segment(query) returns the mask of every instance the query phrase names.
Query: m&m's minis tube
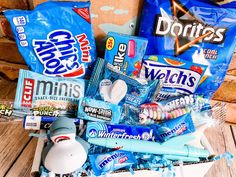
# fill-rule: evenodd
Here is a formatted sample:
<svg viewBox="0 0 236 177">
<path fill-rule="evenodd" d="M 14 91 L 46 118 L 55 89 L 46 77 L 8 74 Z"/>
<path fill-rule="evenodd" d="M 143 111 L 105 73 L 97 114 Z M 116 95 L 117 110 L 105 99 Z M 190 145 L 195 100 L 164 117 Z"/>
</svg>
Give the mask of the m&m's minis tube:
<svg viewBox="0 0 236 177">
<path fill-rule="evenodd" d="M 129 168 L 133 165 L 137 163 L 137 161 L 134 155 L 130 152 L 121 150 L 117 150 L 117 151 L 108 152 L 103 154 L 95 154 L 89 155 L 89 159 L 92 166 L 92 169 L 95 175 L 97 176 L 104 175 L 110 172 L 115 171 L 122 168 Z"/>
<path fill-rule="evenodd" d="M 14 105 L 14 109 L 21 112 L 25 112 L 25 115 L 43 116 L 62 117 L 71 117 L 75 118 L 77 112 L 78 100 L 84 96 L 85 84 L 85 79 L 77 79 L 58 77 L 51 77 L 45 76 L 31 71 L 20 69 L 19 75 Z"/>
<path fill-rule="evenodd" d="M 77 116 L 78 118 L 93 121 L 108 122 L 115 123 L 119 123 L 120 117 L 121 119 L 121 114 L 122 110 L 121 106 L 107 102 L 106 102 L 99 100 L 93 99 L 86 97 L 82 98 L 81 98 L 78 103 L 78 111 Z"/>
<path fill-rule="evenodd" d="M 160 92 L 157 96 L 156 101 L 158 101 L 182 94 L 191 94 L 195 92 L 198 87 L 199 83 L 201 80 L 207 67 L 204 65 L 199 64 L 190 62 L 179 58 L 161 55 L 152 55 L 150 56 L 145 56 L 143 61 L 142 68 L 140 73 L 140 77 L 149 80 L 162 80 L 162 88 Z"/>
<path fill-rule="evenodd" d="M 147 40 L 144 38 L 126 35 L 113 32 L 109 32 L 107 37 L 106 44 L 105 56 L 104 59 L 114 66 L 119 70 L 125 74 L 125 75 L 137 77 L 141 68 L 141 63 L 143 56 L 144 56 L 147 44 Z"/>
<path fill-rule="evenodd" d="M 154 124 L 150 126 L 154 129 L 154 134 L 157 141 L 162 142 L 166 141 L 171 138 L 177 136 L 195 132 L 195 127 L 190 113 L 189 113 L 175 119 L 169 120 L 163 123 L 159 124 Z"/>
<path fill-rule="evenodd" d="M 201 76 L 203 76 L 200 82 L 194 81 L 197 86 L 196 93 L 209 97 L 211 97 L 219 87 L 223 81 L 236 46 L 236 3 L 232 3 L 223 5 L 219 5 L 214 3 L 209 0 L 144 0 L 144 4 L 141 17 L 139 36 L 144 37 L 148 39 L 148 44 L 146 52 L 146 55 L 164 55 L 173 56 L 190 61 L 191 62 L 207 66 L 206 72 Z"/>
<path fill-rule="evenodd" d="M 15 37 L 16 42 L 20 52 L 29 68 L 33 71 L 48 76 L 55 76 L 75 78 L 80 78 L 91 75 L 91 71 L 89 70 L 96 58 L 96 52 L 95 41 L 91 23 L 90 10 L 90 2 L 57 2 L 49 1 L 51 2 L 46 2 L 39 5 L 33 10 L 6 10 L 4 13 L 10 24 Z"/>
</svg>

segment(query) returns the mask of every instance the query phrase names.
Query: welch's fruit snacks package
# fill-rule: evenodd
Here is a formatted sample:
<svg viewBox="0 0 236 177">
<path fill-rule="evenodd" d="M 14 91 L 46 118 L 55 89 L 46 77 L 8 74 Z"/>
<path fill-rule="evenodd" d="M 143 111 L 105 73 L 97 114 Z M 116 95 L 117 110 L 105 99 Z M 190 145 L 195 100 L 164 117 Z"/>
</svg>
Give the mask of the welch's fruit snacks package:
<svg viewBox="0 0 236 177">
<path fill-rule="evenodd" d="M 162 80 L 162 87 L 158 95 L 156 96 L 155 101 L 159 101 L 183 94 L 193 94 L 201 82 L 207 66 L 195 63 L 175 57 L 166 56 L 162 55 L 149 55 L 151 56 L 146 55 L 143 60 L 142 67 L 140 74 L 140 78 L 143 78 L 147 80 Z"/>
<path fill-rule="evenodd" d="M 206 71 L 196 90 L 196 93 L 205 95 L 210 97 L 218 88 L 223 81 L 235 48 L 236 40 L 235 36 L 236 34 L 236 5 L 228 6 L 220 6 L 209 1 L 203 0 L 145 0 L 141 20 L 139 35 L 148 39 L 148 46 L 146 52 L 147 55 L 162 55 L 175 56 L 179 58 L 187 60 L 191 62 L 207 66 Z"/>
<path fill-rule="evenodd" d="M 91 23 L 90 10 L 90 2 L 46 2 L 39 5 L 33 10 L 8 10 L 3 12 L 10 23 L 17 44 L 20 52 L 29 68 L 33 71 L 49 76 L 55 76 L 79 78 L 90 75 L 90 68 L 96 57 L 96 50 L 94 36 Z"/>
</svg>

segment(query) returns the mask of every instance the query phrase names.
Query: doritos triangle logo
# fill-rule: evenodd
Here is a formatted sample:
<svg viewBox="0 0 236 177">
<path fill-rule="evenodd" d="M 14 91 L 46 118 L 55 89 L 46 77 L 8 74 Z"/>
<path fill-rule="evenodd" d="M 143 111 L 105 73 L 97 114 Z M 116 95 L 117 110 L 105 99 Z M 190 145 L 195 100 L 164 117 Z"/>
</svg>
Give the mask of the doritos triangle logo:
<svg viewBox="0 0 236 177">
<path fill-rule="evenodd" d="M 79 15 L 89 23 L 91 23 L 90 15 L 89 10 L 89 8 L 85 7 L 87 8 L 80 8 L 74 7 L 73 10 L 75 12 Z"/>
<path fill-rule="evenodd" d="M 195 16 L 185 7 L 177 0 L 169 0 L 171 1 L 171 5 L 173 17 L 171 18 L 163 13 L 162 14 L 157 16 L 157 20 L 154 33 L 158 36 L 165 36 L 167 35 L 175 38 L 175 55 L 179 55 L 185 51 L 193 45 L 197 43 L 205 42 L 209 43 L 218 44 L 223 43 L 225 38 L 225 34 L 227 30 L 226 28 L 219 28 L 213 27 L 205 23 L 200 20 Z"/>
</svg>

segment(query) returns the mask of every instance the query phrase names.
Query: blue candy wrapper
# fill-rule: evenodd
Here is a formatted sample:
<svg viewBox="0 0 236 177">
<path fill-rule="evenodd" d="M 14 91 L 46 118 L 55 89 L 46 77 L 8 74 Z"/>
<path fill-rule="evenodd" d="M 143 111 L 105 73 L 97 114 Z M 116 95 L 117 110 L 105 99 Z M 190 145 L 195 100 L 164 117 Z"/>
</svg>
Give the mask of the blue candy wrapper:
<svg viewBox="0 0 236 177">
<path fill-rule="evenodd" d="M 236 43 L 236 13 L 235 4 L 220 6 L 209 1 L 203 0 L 173 0 L 169 1 L 163 0 L 145 0 L 141 18 L 139 35 L 148 39 L 148 45 L 146 54 L 151 55 L 165 55 L 176 56 L 194 63 L 196 63 L 208 66 L 202 80 L 197 88 L 196 93 L 211 97 L 221 84 L 223 81 L 227 71 L 228 66 L 233 55 Z"/>
<path fill-rule="evenodd" d="M 121 150 L 117 150 L 117 151 L 110 152 L 103 154 L 97 154 L 89 155 L 89 159 L 92 166 L 92 169 L 95 175 L 97 176 L 104 175 L 108 173 L 122 168 L 129 167 L 130 167 L 138 162 L 137 161 L 132 153 L 130 152 L 125 151 Z"/>
<path fill-rule="evenodd" d="M 39 129 L 49 130 L 50 127 L 53 122 L 54 121 L 58 118 L 57 117 L 41 116 L 25 116 L 24 118 L 23 127 L 24 129 L 31 130 L 41 130 Z M 80 119 L 72 119 L 74 122 L 76 126 L 82 126 L 84 123 L 84 121 Z"/>
<path fill-rule="evenodd" d="M 140 77 L 149 80 L 153 80 L 157 79 L 163 81 L 162 88 L 160 92 L 155 99 L 155 101 L 158 101 L 182 94 L 191 94 L 195 92 L 198 86 L 200 81 L 202 78 L 207 67 L 206 66 L 190 62 L 179 58 L 160 55 L 153 55 L 149 56 L 145 56 L 143 61 L 142 68 L 140 73 Z"/>
<path fill-rule="evenodd" d="M 121 106 L 107 102 L 101 101 L 102 100 L 97 100 L 85 97 L 83 98 L 81 98 L 78 103 L 78 112 L 77 114 L 78 118 L 93 121 L 99 121 L 104 122 L 119 123 L 120 117 L 121 119 L 121 114 L 122 110 Z"/>
<path fill-rule="evenodd" d="M 126 35 L 112 32 L 109 32 L 107 37 L 106 44 L 105 56 L 104 59 L 114 66 L 126 75 L 133 77 L 137 77 L 141 68 L 141 65 L 142 59 L 145 53 L 147 45 L 147 39 L 139 37 Z"/>
<path fill-rule="evenodd" d="M 174 119 L 170 120 L 160 124 L 155 124 L 150 126 L 154 129 L 154 134 L 157 141 L 162 142 L 164 142 L 173 137 L 190 133 L 192 133 L 195 131 L 195 127 L 190 113 L 189 113 Z"/>
<path fill-rule="evenodd" d="M 154 130 L 149 127 L 145 126 L 141 126 L 123 125 L 115 125 L 102 123 L 96 122 L 88 122 L 86 132 L 86 138 L 113 138 L 132 139 L 136 139 L 141 140 L 152 141 L 154 140 L 153 131 Z"/>
<path fill-rule="evenodd" d="M 33 71 L 49 76 L 71 77 L 76 78 L 83 77 L 91 74 L 88 68 L 92 65 L 96 58 L 96 49 L 94 35 L 92 29 L 90 13 L 90 2 L 54 2 L 46 2 L 37 6 L 34 10 L 30 11 L 26 10 L 8 10 L 3 12 L 10 23 L 20 52 L 29 68 Z"/>
<path fill-rule="evenodd" d="M 142 124 L 153 124 L 154 122 L 158 122 L 171 119 L 174 119 L 178 117 L 188 113 L 192 110 L 195 111 L 199 111 L 211 108 L 210 101 L 211 100 L 202 97 L 202 96 L 194 94 L 189 94 L 191 95 L 184 95 L 168 99 L 169 100 L 164 100 L 157 102 L 142 104 L 140 107 L 139 118 L 139 122 Z"/>
<path fill-rule="evenodd" d="M 26 115 L 44 116 L 63 117 L 71 117 L 75 118 L 76 116 L 78 101 L 80 98 L 84 97 L 85 85 L 86 84 L 84 79 L 77 79 L 58 77 L 49 77 L 30 71 L 21 69 L 19 75 L 14 105 L 14 109 L 19 110 Z"/>
<path fill-rule="evenodd" d="M 103 99 L 100 94 L 99 91 L 99 86 L 101 81 L 105 79 L 109 80 L 112 84 L 113 83 L 117 80 L 121 80 L 125 82 L 127 86 L 127 92 L 124 97 L 120 102 L 119 105 L 128 104 L 133 106 L 137 106 L 143 103 L 147 102 L 151 102 L 154 98 L 159 92 L 160 88 L 159 80 L 150 81 L 134 79 L 125 75 L 120 71 L 110 64 L 106 62 L 102 59 L 97 59 L 93 73 L 87 89 L 86 92 L 86 96 L 93 96 L 93 98 L 98 99 Z"/>
</svg>

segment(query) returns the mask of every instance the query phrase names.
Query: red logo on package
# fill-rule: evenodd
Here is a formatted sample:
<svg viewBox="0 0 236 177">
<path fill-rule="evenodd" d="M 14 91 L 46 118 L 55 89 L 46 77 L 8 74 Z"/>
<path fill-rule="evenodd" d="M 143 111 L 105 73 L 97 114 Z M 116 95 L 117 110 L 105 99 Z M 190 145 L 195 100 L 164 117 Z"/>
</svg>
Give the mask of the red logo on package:
<svg viewBox="0 0 236 177">
<path fill-rule="evenodd" d="M 79 15 L 89 23 L 91 23 L 91 22 L 90 16 L 89 9 L 88 7 L 84 8 L 75 8 L 77 7 L 73 8 L 73 11 L 77 13 Z"/>
<path fill-rule="evenodd" d="M 32 79 L 26 78 L 25 77 L 24 82 L 22 97 L 22 101 L 21 106 L 26 107 L 32 107 L 32 101 L 34 86 L 34 80 Z"/>
</svg>

